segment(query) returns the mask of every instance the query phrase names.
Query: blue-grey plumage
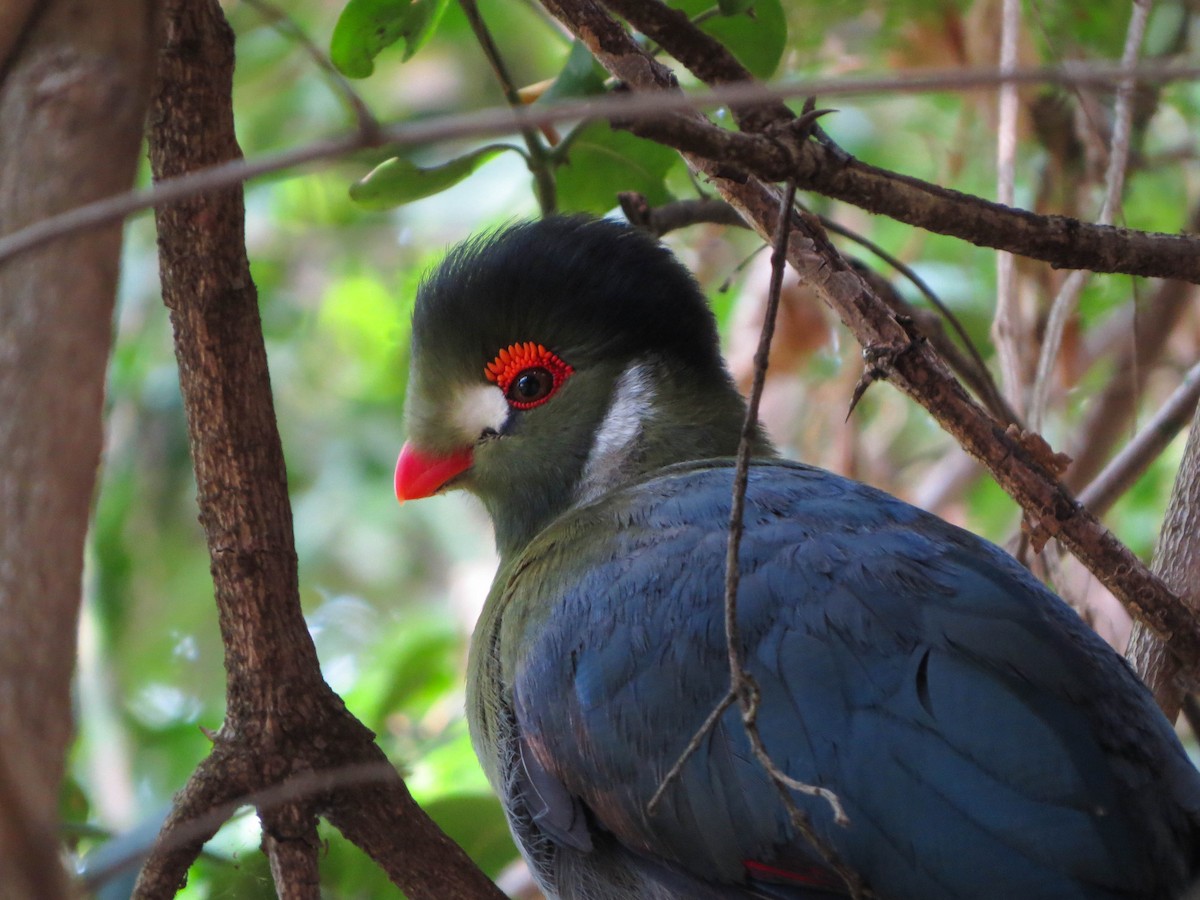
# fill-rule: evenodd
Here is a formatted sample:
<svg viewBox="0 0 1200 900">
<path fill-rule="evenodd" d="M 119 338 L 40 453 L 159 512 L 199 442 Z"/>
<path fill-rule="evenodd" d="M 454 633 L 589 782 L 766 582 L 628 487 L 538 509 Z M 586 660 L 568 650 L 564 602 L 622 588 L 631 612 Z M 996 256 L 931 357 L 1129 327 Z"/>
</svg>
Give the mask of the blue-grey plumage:
<svg viewBox="0 0 1200 900">
<path fill-rule="evenodd" d="M 409 400 L 410 439 L 397 466 L 397 494 L 404 500 L 459 486 L 480 497 L 495 523 L 502 562 L 473 639 L 468 676 L 468 717 L 477 754 L 504 803 L 515 838 L 548 896 L 565 900 L 784 900 L 849 893 L 827 860 L 795 832 L 777 789 L 753 755 L 737 708 L 726 710 L 650 813 L 648 802 L 729 685 L 723 597 L 732 464 L 745 408 L 719 358 L 714 320 L 691 276 L 658 243 L 618 224 L 574 218 L 527 223 L 459 247 L 421 289 L 416 306 Z M 1200 779 L 1152 698 L 1126 664 L 1063 603 L 999 548 L 877 490 L 812 467 L 780 461 L 762 434 L 755 436 L 741 553 L 738 604 L 742 657 L 761 691 L 757 725 L 773 762 L 790 777 L 834 792 L 850 820 L 838 825 L 826 800 L 794 794 L 824 841 L 871 892 L 882 898 L 1177 898 L 1200 874 Z"/>
<path fill-rule="evenodd" d="M 793 778 L 835 790 L 851 823 L 835 826 L 826 801 L 796 796 L 838 855 L 883 897 L 1118 897 L 1178 895 L 1197 866 L 1200 781 L 1164 719 L 1130 669 L 1066 606 L 998 548 L 882 493 L 811 467 L 777 462 L 754 466 L 748 492 L 739 609 L 745 663 L 762 690 L 759 728 L 776 764 Z M 526 611 L 503 638 L 521 649 L 498 675 L 511 689 L 512 727 L 522 743 L 517 757 L 557 782 L 542 816 L 594 821 L 631 852 L 713 885 L 747 885 L 746 861 L 822 864 L 793 833 L 780 797 L 750 752 L 737 709 L 728 711 L 651 815 L 646 804 L 705 717 L 728 689 L 722 594 L 725 531 L 732 479 L 728 462 L 706 461 L 677 467 L 568 514 L 535 540 L 497 584 L 495 628 L 507 629 L 505 610 L 517 604 Z M 772 897 L 806 896 L 804 888 L 774 885 Z M 546 851 L 579 853 L 568 842 L 556 841 Z"/>
</svg>

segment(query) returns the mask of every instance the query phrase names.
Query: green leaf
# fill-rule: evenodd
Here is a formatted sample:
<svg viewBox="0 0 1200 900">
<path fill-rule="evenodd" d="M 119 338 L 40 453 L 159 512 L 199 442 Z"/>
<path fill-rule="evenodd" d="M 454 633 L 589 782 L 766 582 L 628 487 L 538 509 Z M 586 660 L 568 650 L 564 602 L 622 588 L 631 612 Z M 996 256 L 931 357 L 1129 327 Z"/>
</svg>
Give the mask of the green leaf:
<svg viewBox="0 0 1200 900">
<path fill-rule="evenodd" d="M 458 183 L 473 173 L 485 162 L 504 150 L 516 150 L 508 145 L 489 145 L 435 167 L 423 168 L 406 159 L 394 156 L 379 165 L 349 189 L 350 198 L 365 208 L 375 210 L 384 210 L 436 194 Z"/>
<path fill-rule="evenodd" d="M 780 0 L 756 0 L 751 8 L 734 15 L 725 14 L 706 18 L 699 26 L 701 30 L 720 41 L 756 78 L 767 79 L 774 74 L 782 58 L 787 40 L 787 25 Z M 684 11 L 693 18 L 713 8 L 712 0 L 670 0 L 670 6 Z M 719 7 L 724 14 L 726 5 L 735 8 L 746 4 L 737 0 L 731 0 Z"/>
<path fill-rule="evenodd" d="M 567 162 L 556 174 L 559 204 L 566 211 L 583 211 L 602 214 L 617 205 L 617 192 L 636 191 L 645 195 L 651 204 L 663 203 L 672 198 L 664 183 L 667 171 L 680 160 L 675 151 L 626 132 L 612 129 L 605 122 L 593 122 L 585 126 L 566 143 Z"/>
<path fill-rule="evenodd" d="M 409 60 L 433 33 L 447 5 L 449 0 L 350 0 L 339 17 L 332 34 L 330 54 L 332 62 L 345 76 L 364 79 L 374 72 L 374 58 L 384 49 L 401 40 L 405 42 L 402 61 Z"/>
<path fill-rule="evenodd" d="M 538 103 L 577 97 L 591 96 L 604 92 L 607 73 L 583 43 L 577 39 L 572 45 L 564 66 L 553 82 L 538 99 Z"/>
<path fill-rule="evenodd" d="M 754 6 L 756 0 L 718 0 L 718 8 L 722 16 L 731 16 L 746 12 Z"/>
</svg>

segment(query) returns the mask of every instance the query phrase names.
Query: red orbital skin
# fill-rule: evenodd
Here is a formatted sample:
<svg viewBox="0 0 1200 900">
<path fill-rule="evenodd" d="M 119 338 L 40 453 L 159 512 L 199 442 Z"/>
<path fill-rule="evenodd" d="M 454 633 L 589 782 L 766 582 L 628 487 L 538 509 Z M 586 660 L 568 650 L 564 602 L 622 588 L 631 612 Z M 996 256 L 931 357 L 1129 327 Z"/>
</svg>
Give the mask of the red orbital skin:
<svg viewBox="0 0 1200 900">
<path fill-rule="evenodd" d="M 511 345 L 498 353 L 494 360 L 485 367 L 485 377 L 498 386 L 511 406 L 518 409 L 529 409 L 547 402 L 575 370 L 557 355 L 543 345 L 532 342 L 525 342 Z M 553 381 L 551 389 L 545 396 L 531 402 L 526 402 L 509 396 L 510 386 L 518 376 L 529 369 L 542 369 L 549 373 Z"/>
</svg>

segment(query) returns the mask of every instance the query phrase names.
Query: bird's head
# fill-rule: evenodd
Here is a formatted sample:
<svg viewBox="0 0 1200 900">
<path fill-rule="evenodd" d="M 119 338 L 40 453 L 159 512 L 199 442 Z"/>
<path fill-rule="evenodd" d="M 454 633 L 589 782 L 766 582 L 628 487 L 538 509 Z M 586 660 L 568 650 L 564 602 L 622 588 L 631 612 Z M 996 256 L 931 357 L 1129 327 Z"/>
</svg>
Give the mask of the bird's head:
<svg viewBox="0 0 1200 900">
<path fill-rule="evenodd" d="M 715 321 L 692 275 L 657 241 L 625 225 L 580 217 L 554 217 L 476 237 L 454 248 L 419 289 L 413 316 L 411 369 L 407 400 L 409 441 L 399 455 L 395 486 L 400 501 L 428 496 L 443 489 L 462 487 L 479 496 L 492 516 L 501 553 L 515 552 L 564 509 L 674 462 L 734 453 L 745 408 L 720 357 Z"/>
</svg>

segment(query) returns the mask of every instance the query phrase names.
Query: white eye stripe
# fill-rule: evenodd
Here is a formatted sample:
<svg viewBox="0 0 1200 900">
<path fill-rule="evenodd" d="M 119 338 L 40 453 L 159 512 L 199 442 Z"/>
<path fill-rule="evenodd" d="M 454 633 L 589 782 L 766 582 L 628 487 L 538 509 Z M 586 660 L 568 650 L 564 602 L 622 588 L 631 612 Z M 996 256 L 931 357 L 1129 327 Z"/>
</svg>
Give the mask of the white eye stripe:
<svg viewBox="0 0 1200 900">
<path fill-rule="evenodd" d="M 617 379 L 610 405 L 595 435 L 576 494 L 577 502 L 587 502 L 605 492 L 620 475 L 626 461 L 635 448 L 644 422 L 652 413 L 655 392 L 649 364 L 633 363 Z"/>
<path fill-rule="evenodd" d="M 500 432 L 509 413 L 509 406 L 498 386 L 491 384 L 478 384 L 462 387 L 450 406 L 450 424 L 463 438 L 465 443 L 474 443 L 486 430 Z"/>
</svg>

